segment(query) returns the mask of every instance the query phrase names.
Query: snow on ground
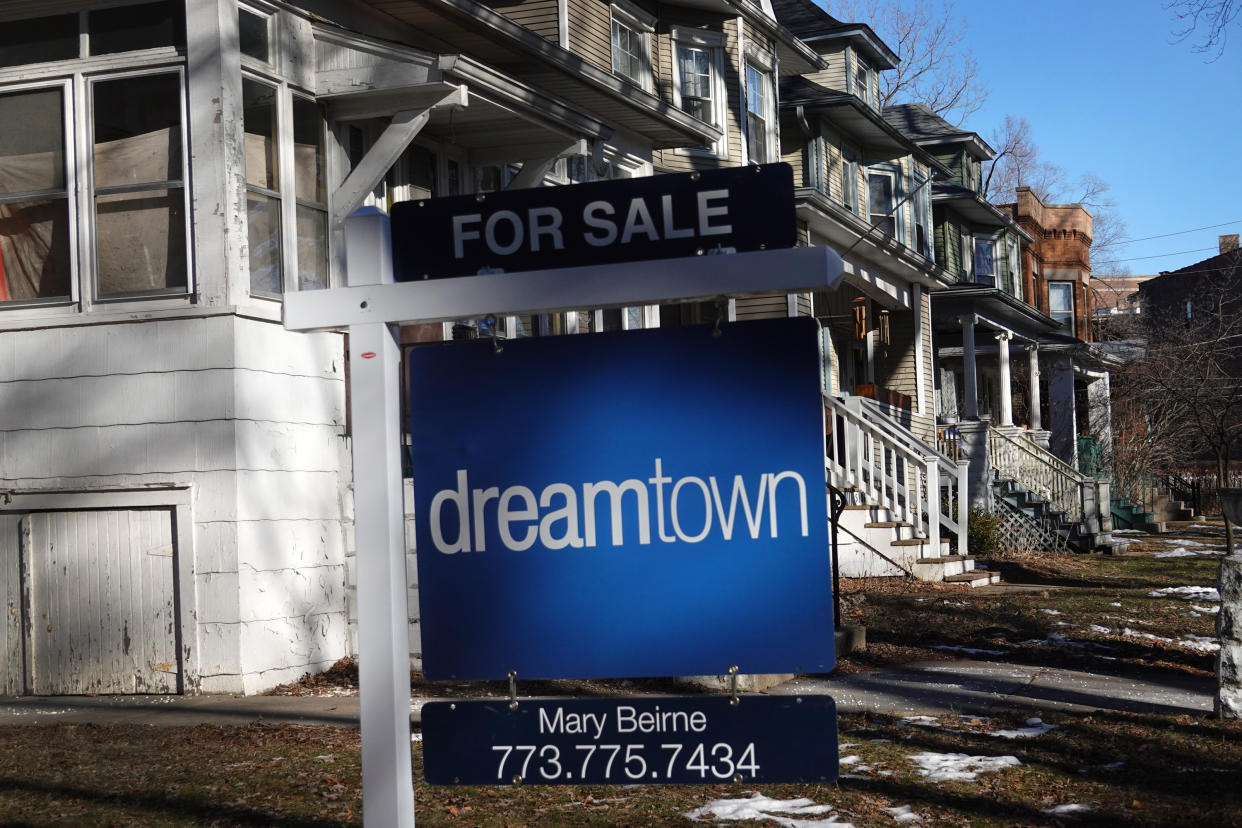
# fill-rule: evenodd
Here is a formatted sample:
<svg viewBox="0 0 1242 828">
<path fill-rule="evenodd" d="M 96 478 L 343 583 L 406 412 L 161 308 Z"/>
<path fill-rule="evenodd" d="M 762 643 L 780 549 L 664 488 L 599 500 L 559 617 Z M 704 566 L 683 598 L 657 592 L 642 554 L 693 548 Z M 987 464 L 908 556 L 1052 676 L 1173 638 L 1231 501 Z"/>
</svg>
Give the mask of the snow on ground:
<svg viewBox="0 0 1242 828">
<path fill-rule="evenodd" d="M 1218 614 L 1220 611 L 1220 606 L 1206 607 L 1192 604 L 1191 609 L 1199 613 L 1208 614 Z"/>
<path fill-rule="evenodd" d="M 1114 529 L 1110 534 L 1117 535 L 1147 535 L 1148 533 L 1142 530 L 1132 529 Z"/>
<path fill-rule="evenodd" d="M 1026 720 L 1026 727 L 1017 729 L 1008 730 L 1008 729 L 995 731 L 990 734 L 996 736 L 1009 739 L 1026 738 L 1030 738 L 1042 735 L 1054 729 L 1055 725 L 1044 723 L 1040 718 L 1034 717 Z"/>
<path fill-rule="evenodd" d="M 1100 634 L 1111 634 L 1112 630 L 1108 627 L 1096 624 L 1089 625 L 1089 631 Z"/>
<path fill-rule="evenodd" d="M 1041 608 L 1040 612 L 1050 615 L 1056 616 L 1062 614 L 1060 610 L 1045 608 Z"/>
<path fill-rule="evenodd" d="M 1175 597 L 1187 600 L 1220 601 L 1219 591 L 1214 587 L 1190 586 L 1164 588 L 1150 592 L 1148 597 Z"/>
<path fill-rule="evenodd" d="M 918 767 L 918 772 L 930 782 L 959 781 L 975 781 L 980 773 L 998 772 L 1006 768 L 1021 765 L 1020 761 L 1014 756 L 973 756 L 957 753 L 946 754 L 930 752 L 913 754 L 910 758 Z"/>
<path fill-rule="evenodd" d="M 851 823 L 840 822 L 834 814 L 825 819 L 802 819 L 796 817 L 825 815 L 833 810 L 833 806 L 817 804 L 806 798 L 787 800 L 775 800 L 756 792 L 746 799 L 726 799 L 716 800 L 684 814 L 686 818 L 696 821 L 722 820 L 727 821 L 758 820 L 770 820 L 785 828 L 814 828 L 831 824 L 837 828 L 853 828 Z"/>
<path fill-rule="evenodd" d="M 891 814 L 896 822 L 900 823 L 922 821 L 922 817 L 912 811 L 911 806 L 907 805 L 904 805 L 895 807 L 882 809 Z"/>
<path fill-rule="evenodd" d="M 1074 803 L 1059 805 L 1049 809 L 1044 810 L 1043 813 L 1052 816 L 1064 816 L 1087 812 L 1091 811 L 1091 806 Z"/>
<path fill-rule="evenodd" d="M 1223 549 L 1205 549 L 1197 551 L 1188 550 L 1184 545 L 1179 547 L 1159 553 L 1154 555 L 1155 558 L 1171 558 L 1224 555 Z"/>
<path fill-rule="evenodd" d="M 1171 538 L 1153 538 L 1153 542 L 1158 542 L 1171 545 L 1176 544 L 1187 547 L 1204 547 L 1210 545 L 1204 542 L 1189 539 Z M 1219 546 L 1219 544 L 1210 544 L 1214 546 Z"/>
<path fill-rule="evenodd" d="M 1133 630 L 1129 628 L 1124 628 L 1121 634 L 1125 637 L 1145 639 L 1161 643 L 1171 644 L 1184 647 L 1202 652 L 1217 652 L 1220 648 L 1219 642 L 1214 638 L 1191 635 L 1187 635 L 1181 639 L 1175 639 L 1159 636 L 1149 633 Z"/>
</svg>

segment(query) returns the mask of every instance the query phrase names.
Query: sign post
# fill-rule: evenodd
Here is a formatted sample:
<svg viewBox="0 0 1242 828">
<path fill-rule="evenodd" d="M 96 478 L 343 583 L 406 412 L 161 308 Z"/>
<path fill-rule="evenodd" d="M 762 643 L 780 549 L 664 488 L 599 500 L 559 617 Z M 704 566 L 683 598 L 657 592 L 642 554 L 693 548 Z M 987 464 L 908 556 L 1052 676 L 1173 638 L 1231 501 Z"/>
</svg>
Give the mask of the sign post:
<svg viewBox="0 0 1242 828">
<path fill-rule="evenodd" d="M 413 828 L 415 822 L 410 731 L 409 646 L 406 566 L 400 456 L 399 351 L 392 326 L 382 320 L 349 325 L 353 451 L 360 702 L 362 741 L 363 811 L 368 825 Z M 351 286 L 392 281 L 388 218 L 377 210 L 350 217 L 348 224 L 347 272 Z"/>
</svg>

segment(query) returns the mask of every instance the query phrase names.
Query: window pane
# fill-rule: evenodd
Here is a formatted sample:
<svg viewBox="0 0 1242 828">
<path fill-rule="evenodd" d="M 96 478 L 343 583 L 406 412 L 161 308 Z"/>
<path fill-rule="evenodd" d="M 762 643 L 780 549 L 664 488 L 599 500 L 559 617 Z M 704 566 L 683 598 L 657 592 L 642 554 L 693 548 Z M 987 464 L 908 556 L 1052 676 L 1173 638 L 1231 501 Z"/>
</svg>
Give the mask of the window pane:
<svg viewBox="0 0 1242 828">
<path fill-rule="evenodd" d="M 183 289 L 187 286 L 186 267 L 184 190 L 175 188 L 149 191 L 100 195 L 96 197 L 96 232 L 98 283 L 100 295 L 160 290 Z"/>
<path fill-rule="evenodd" d="M 279 189 L 277 173 L 276 114 L 276 89 L 248 79 L 243 79 L 244 128 L 245 132 L 245 163 L 247 184 L 273 190 Z"/>
<path fill-rule="evenodd" d="M 169 46 L 184 47 L 185 41 L 184 34 L 185 30 L 183 8 L 179 2 L 158 2 L 89 12 L 88 29 L 91 54 L 98 55 Z"/>
<path fill-rule="evenodd" d="M 0 195 L 66 188 L 63 148 L 63 94 L 60 88 L 0 95 Z"/>
<path fill-rule="evenodd" d="M 57 297 L 66 298 L 70 296 L 69 216 L 67 199 L 60 199 L 0 204 L 0 302 L 5 302 Z"/>
<path fill-rule="evenodd" d="M 303 98 L 293 97 L 293 114 L 295 177 L 295 192 L 297 198 L 326 205 L 327 200 L 324 169 L 323 128 L 319 107 L 312 101 Z"/>
<path fill-rule="evenodd" d="M 328 267 L 327 212 L 312 207 L 298 205 L 296 211 L 299 286 L 300 290 L 321 289 L 328 287 Z"/>
<path fill-rule="evenodd" d="M 5 67 L 75 58 L 79 56 L 78 17 L 75 13 L 55 16 L 5 22 L 0 28 L 0 67 Z"/>
<path fill-rule="evenodd" d="M 704 121 L 712 123 L 716 121 L 711 101 L 712 93 L 709 53 L 704 49 L 679 46 L 679 78 L 681 86 L 681 109 Z"/>
<path fill-rule="evenodd" d="M 155 74 L 100 82 L 93 85 L 94 107 L 94 178 L 96 187 L 181 180 L 181 110 L 179 77 L 174 74 Z"/>
<path fill-rule="evenodd" d="M 268 27 L 268 17 L 245 10 L 239 9 L 239 37 L 241 53 L 264 62 L 270 62 L 270 49 Z"/>
<path fill-rule="evenodd" d="M 280 245 L 280 200 L 252 192 L 247 192 L 247 213 L 251 293 L 280 294 L 282 289 L 282 275 Z"/>
<path fill-rule="evenodd" d="M 991 276 L 995 274 L 994 261 L 994 249 L 993 242 L 989 240 L 975 240 L 974 258 L 975 270 L 977 276 Z"/>
</svg>

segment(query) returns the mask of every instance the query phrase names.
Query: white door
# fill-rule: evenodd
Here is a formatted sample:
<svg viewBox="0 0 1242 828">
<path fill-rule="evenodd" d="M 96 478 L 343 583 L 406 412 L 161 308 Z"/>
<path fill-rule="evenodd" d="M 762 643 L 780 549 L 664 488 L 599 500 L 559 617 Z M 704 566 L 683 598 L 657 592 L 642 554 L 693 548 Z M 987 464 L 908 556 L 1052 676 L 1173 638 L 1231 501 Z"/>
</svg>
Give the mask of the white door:
<svg viewBox="0 0 1242 828">
<path fill-rule="evenodd" d="M 180 672 L 178 657 L 172 516 L 170 509 L 106 509 L 88 511 L 31 513 L 23 517 L 20 545 L 27 634 L 24 657 L 27 692 L 39 695 L 98 693 L 178 693 Z"/>
</svg>

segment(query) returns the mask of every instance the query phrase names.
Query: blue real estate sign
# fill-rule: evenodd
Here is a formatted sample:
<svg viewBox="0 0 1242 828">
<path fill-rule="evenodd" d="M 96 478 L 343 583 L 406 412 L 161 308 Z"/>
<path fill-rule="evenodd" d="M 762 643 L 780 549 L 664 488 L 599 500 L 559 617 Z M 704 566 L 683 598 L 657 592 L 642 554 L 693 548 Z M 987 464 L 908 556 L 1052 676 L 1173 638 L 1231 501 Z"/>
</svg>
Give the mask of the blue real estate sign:
<svg viewBox="0 0 1242 828">
<path fill-rule="evenodd" d="M 825 672 L 835 666 L 817 324 L 812 319 L 782 319 L 708 326 L 507 341 L 499 352 L 487 341 L 420 346 L 409 353 L 411 435 L 424 671 L 429 679 L 534 678 L 655 676 L 724 673 L 734 664 L 744 673 Z"/>
</svg>

